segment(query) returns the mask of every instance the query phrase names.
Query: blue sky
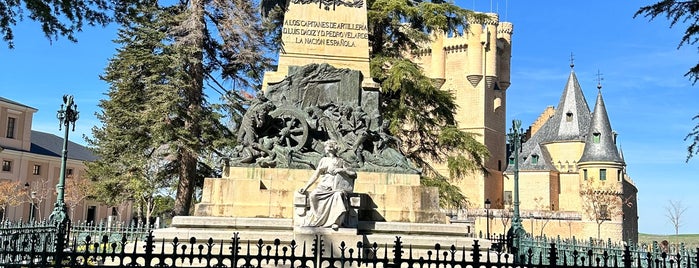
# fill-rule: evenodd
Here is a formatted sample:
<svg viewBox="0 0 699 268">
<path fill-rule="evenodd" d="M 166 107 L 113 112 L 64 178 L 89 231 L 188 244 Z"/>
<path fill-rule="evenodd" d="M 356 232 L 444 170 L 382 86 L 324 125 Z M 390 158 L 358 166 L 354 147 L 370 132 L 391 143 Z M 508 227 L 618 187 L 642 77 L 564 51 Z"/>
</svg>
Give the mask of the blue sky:
<svg viewBox="0 0 699 268">
<path fill-rule="evenodd" d="M 685 27 L 669 28 L 669 24 L 663 17 L 651 22 L 644 18 L 633 19 L 633 14 L 641 6 L 655 1 L 494 1 L 458 0 L 457 4 L 465 8 L 500 13 L 500 20 L 514 23 L 511 87 L 508 89 L 507 120 L 520 119 L 526 125 L 532 123 L 548 105 L 557 105 L 570 70 L 570 54 L 574 53 L 576 73 L 590 105 L 594 105 L 598 69 L 603 77 L 603 94 L 613 128 L 618 134 L 630 175 L 639 189 L 640 232 L 662 234 L 675 231 L 665 217 L 665 207 L 670 199 L 682 201 L 688 208 L 683 218 L 682 233 L 699 233 L 699 156 L 685 164 L 687 142 L 682 140 L 699 121 L 690 119 L 699 113 L 699 89 L 682 75 L 699 60 L 696 48 L 689 46 L 676 49 Z M 41 34 L 38 24 L 25 20 L 16 27 L 15 49 L 8 50 L 5 43 L 0 43 L 0 96 L 37 108 L 33 129 L 61 135 L 55 115 L 63 94 L 73 94 L 81 115 L 70 140 L 82 142 L 81 135 L 90 133 L 90 128 L 99 123 L 95 116 L 99 99 L 103 98 L 109 87 L 98 78 L 117 47 L 110 41 L 115 37 L 116 27 L 88 28 L 77 35 L 79 42 L 74 44 L 62 38 L 51 43 Z M 217 94 L 209 90 L 210 97 L 216 102 Z"/>
</svg>

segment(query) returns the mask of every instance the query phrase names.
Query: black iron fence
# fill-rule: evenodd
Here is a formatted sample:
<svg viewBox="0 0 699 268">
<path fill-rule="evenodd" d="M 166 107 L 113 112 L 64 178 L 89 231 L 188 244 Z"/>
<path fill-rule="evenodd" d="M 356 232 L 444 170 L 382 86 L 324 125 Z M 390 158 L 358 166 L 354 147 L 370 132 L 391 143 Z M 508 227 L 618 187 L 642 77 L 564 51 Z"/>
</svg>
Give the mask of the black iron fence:
<svg viewBox="0 0 699 268">
<path fill-rule="evenodd" d="M 99 231 L 96 235 L 77 235 L 76 228 L 65 227 L 65 231 L 53 226 L 33 226 L 7 225 L 0 229 L 0 267 L 216 267 L 238 267 L 242 268 L 265 267 L 303 268 L 370 267 L 422 268 L 525 267 L 641 267 L 646 268 L 697 267 L 699 256 L 696 251 L 689 251 L 683 255 L 644 253 L 633 250 L 626 245 L 621 252 L 583 246 L 570 248 L 558 241 L 542 240 L 540 244 L 549 246 L 537 248 L 530 246 L 525 250 L 506 251 L 507 247 L 482 248 L 478 239 L 469 247 L 459 247 L 437 244 L 427 249 L 405 245 L 399 236 L 393 242 L 382 245 L 378 244 L 334 242 L 328 237 L 316 236 L 310 241 L 293 241 L 286 243 L 278 239 L 271 241 L 256 240 L 231 233 L 231 239 L 216 241 L 210 238 L 203 240 L 192 237 L 185 239 L 176 238 L 156 240 L 150 231 L 140 239 L 130 231 L 110 229 L 122 234 L 118 240 L 116 234 Z M 494 244 L 506 245 L 508 241 L 498 238 Z"/>
</svg>

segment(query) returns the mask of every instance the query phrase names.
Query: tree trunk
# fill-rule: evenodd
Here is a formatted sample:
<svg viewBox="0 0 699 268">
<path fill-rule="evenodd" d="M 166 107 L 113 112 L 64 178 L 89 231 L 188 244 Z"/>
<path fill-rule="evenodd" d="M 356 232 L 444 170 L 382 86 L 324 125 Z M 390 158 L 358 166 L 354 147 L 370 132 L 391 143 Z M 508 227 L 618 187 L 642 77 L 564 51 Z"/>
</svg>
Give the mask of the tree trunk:
<svg viewBox="0 0 699 268">
<path fill-rule="evenodd" d="M 184 126 L 189 136 L 185 139 L 180 139 L 178 154 L 179 162 L 179 181 L 177 189 L 173 214 L 176 216 L 189 215 L 190 210 L 192 203 L 192 196 L 194 191 L 197 165 L 198 141 L 201 131 L 199 124 L 201 115 L 201 109 L 203 94 L 203 83 L 204 75 L 203 56 L 205 29 L 204 19 L 204 8 L 205 2 L 202 0 L 191 0 L 189 9 L 190 17 L 184 21 L 184 26 L 187 30 L 187 35 L 183 37 L 180 44 L 188 51 L 185 69 L 187 72 L 189 81 L 186 81 L 183 90 L 184 97 L 187 110 L 184 119 Z"/>
</svg>

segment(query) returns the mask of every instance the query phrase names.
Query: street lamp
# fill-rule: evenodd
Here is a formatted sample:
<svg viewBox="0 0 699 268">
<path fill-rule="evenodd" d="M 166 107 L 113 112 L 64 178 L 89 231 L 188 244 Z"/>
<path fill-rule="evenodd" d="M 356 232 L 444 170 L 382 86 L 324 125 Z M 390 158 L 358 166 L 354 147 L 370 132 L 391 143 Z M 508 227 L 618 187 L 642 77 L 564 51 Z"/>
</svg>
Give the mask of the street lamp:
<svg viewBox="0 0 699 268">
<path fill-rule="evenodd" d="M 488 199 L 486 199 L 484 205 L 484 206 L 486 210 L 486 222 L 487 220 L 486 227 L 486 238 L 489 239 L 490 239 L 490 232 L 489 228 L 490 222 L 490 217 L 489 210 L 491 205 L 491 201 Z"/>
<path fill-rule="evenodd" d="M 67 214 L 67 207 L 64 200 L 65 194 L 64 190 L 65 185 L 67 154 L 67 150 L 69 131 L 71 124 L 73 132 L 75 129 L 75 123 L 79 117 L 79 113 L 77 110 L 77 105 L 74 103 L 72 95 L 64 95 L 63 97 L 64 105 L 63 103 L 57 113 L 57 117 L 59 120 L 59 131 L 65 126 L 64 138 L 63 143 L 61 164 L 60 175 L 58 184 L 56 185 L 57 195 L 57 199 L 53 211 L 49 217 L 49 219 L 52 223 L 59 224 L 67 223 L 68 219 Z"/>
<path fill-rule="evenodd" d="M 30 186 L 30 185 L 28 181 L 24 186 L 25 190 L 26 191 L 28 196 L 30 199 L 30 209 L 29 222 L 34 222 L 35 214 L 35 205 L 34 200 L 36 197 L 36 192 L 34 191 L 29 192 Z"/>
<path fill-rule="evenodd" d="M 519 243 L 521 238 L 526 232 L 522 226 L 519 207 L 520 203 L 519 196 L 519 153 L 521 149 L 521 144 L 525 136 L 524 132 L 521 128 L 521 121 L 515 119 L 512 123 L 512 127 L 507 135 L 511 148 L 512 155 L 510 157 L 513 165 L 514 179 L 514 208 L 511 226 L 507 233 L 508 239 L 512 239 L 512 246 L 518 249 L 520 247 Z"/>
</svg>

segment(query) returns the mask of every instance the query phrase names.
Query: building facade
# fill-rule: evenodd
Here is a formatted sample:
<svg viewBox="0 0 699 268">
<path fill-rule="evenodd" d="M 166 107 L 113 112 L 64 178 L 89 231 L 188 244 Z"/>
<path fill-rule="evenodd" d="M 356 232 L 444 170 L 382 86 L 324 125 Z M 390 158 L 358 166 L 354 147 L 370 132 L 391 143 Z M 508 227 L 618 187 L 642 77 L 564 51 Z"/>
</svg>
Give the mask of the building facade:
<svg viewBox="0 0 699 268">
<path fill-rule="evenodd" d="M 616 134 L 612 131 L 600 90 L 593 113 L 591 113 L 571 65 L 571 72 L 558 107 L 544 107 L 544 112 L 529 128 L 527 140 L 520 155 L 520 200 L 525 229 L 531 234 L 543 235 L 610 238 L 615 241 L 637 241 L 637 227 L 636 188 L 626 172 L 626 165 L 616 143 Z M 454 182 L 467 197 L 470 204 L 467 217 L 474 220 L 476 232 L 505 233 L 512 215 L 513 183 L 513 168 L 507 155 L 506 133 L 508 126 L 506 116 L 506 92 L 510 84 L 510 67 L 513 27 L 512 23 L 499 21 L 497 14 L 488 13 L 490 19 L 485 21 L 473 21 L 463 33 L 434 34 L 431 43 L 424 46 L 419 57 L 414 59 L 424 68 L 426 74 L 440 83 L 441 89 L 453 92 L 459 107 L 456 117 L 460 128 L 473 133 L 489 149 L 491 156 L 485 164 L 487 172 L 476 172 Z M 595 202 L 596 206 L 591 206 L 590 198 L 607 199 Z M 492 206 L 486 211 L 485 207 L 486 199 Z M 440 167 L 444 174 L 448 174 L 446 167 Z"/>
<path fill-rule="evenodd" d="M 53 210 L 57 198 L 56 189 L 60 174 L 63 138 L 53 134 L 32 130 L 32 124 L 33 116 L 38 110 L 29 106 L 4 98 L 0 97 L 0 159 L 2 166 L 0 173 L 0 182 L 13 186 L 18 192 L 14 193 L 14 201 L 4 205 L 2 219 L 7 220 L 27 220 L 32 218 L 36 220 L 47 219 Z M 66 168 L 66 202 L 68 206 L 68 214 L 73 221 L 97 222 L 110 219 L 123 221 L 129 219 L 131 212 L 130 206 L 126 204 L 122 207 L 111 207 L 103 205 L 87 197 L 77 189 L 70 189 L 70 187 L 80 188 L 89 186 L 85 174 L 85 162 L 93 161 L 97 158 L 84 146 L 68 141 L 68 156 Z"/>
<path fill-rule="evenodd" d="M 455 115 L 459 128 L 475 134 L 475 138 L 489 148 L 490 158 L 484 163 L 487 172 L 476 172 L 454 181 L 468 198 L 472 207 L 482 207 L 485 200 L 495 200 L 502 195 L 503 187 L 502 174 L 506 167 L 506 148 L 504 143 L 506 135 L 506 92 L 510 84 L 510 65 L 513 25 L 508 22 L 500 22 L 497 14 L 487 13 L 489 19 L 482 21 L 472 21 L 468 28 L 461 32 L 433 34 L 433 42 L 424 46 L 418 58 L 413 59 L 424 69 L 426 74 L 439 83 L 442 89 L 453 93 L 459 107 Z M 449 174 L 446 165 L 436 165 L 437 169 L 444 174 Z"/>
<path fill-rule="evenodd" d="M 521 208 L 524 218 L 523 225 L 528 232 L 537 235 L 542 235 L 567 237 L 611 239 L 615 241 L 637 242 L 638 238 L 637 189 L 627 172 L 623 155 L 617 145 L 617 134 L 612 129 L 602 94 L 601 85 L 599 85 L 594 108 L 591 112 L 571 64 L 571 71 L 557 107 L 548 107 L 535 122 L 527 133 L 528 138 L 522 145 L 522 149 L 519 155 L 519 186 Z M 512 203 L 511 198 L 514 186 L 514 166 L 509 164 L 504 176 L 503 199 L 507 205 Z"/>
</svg>

